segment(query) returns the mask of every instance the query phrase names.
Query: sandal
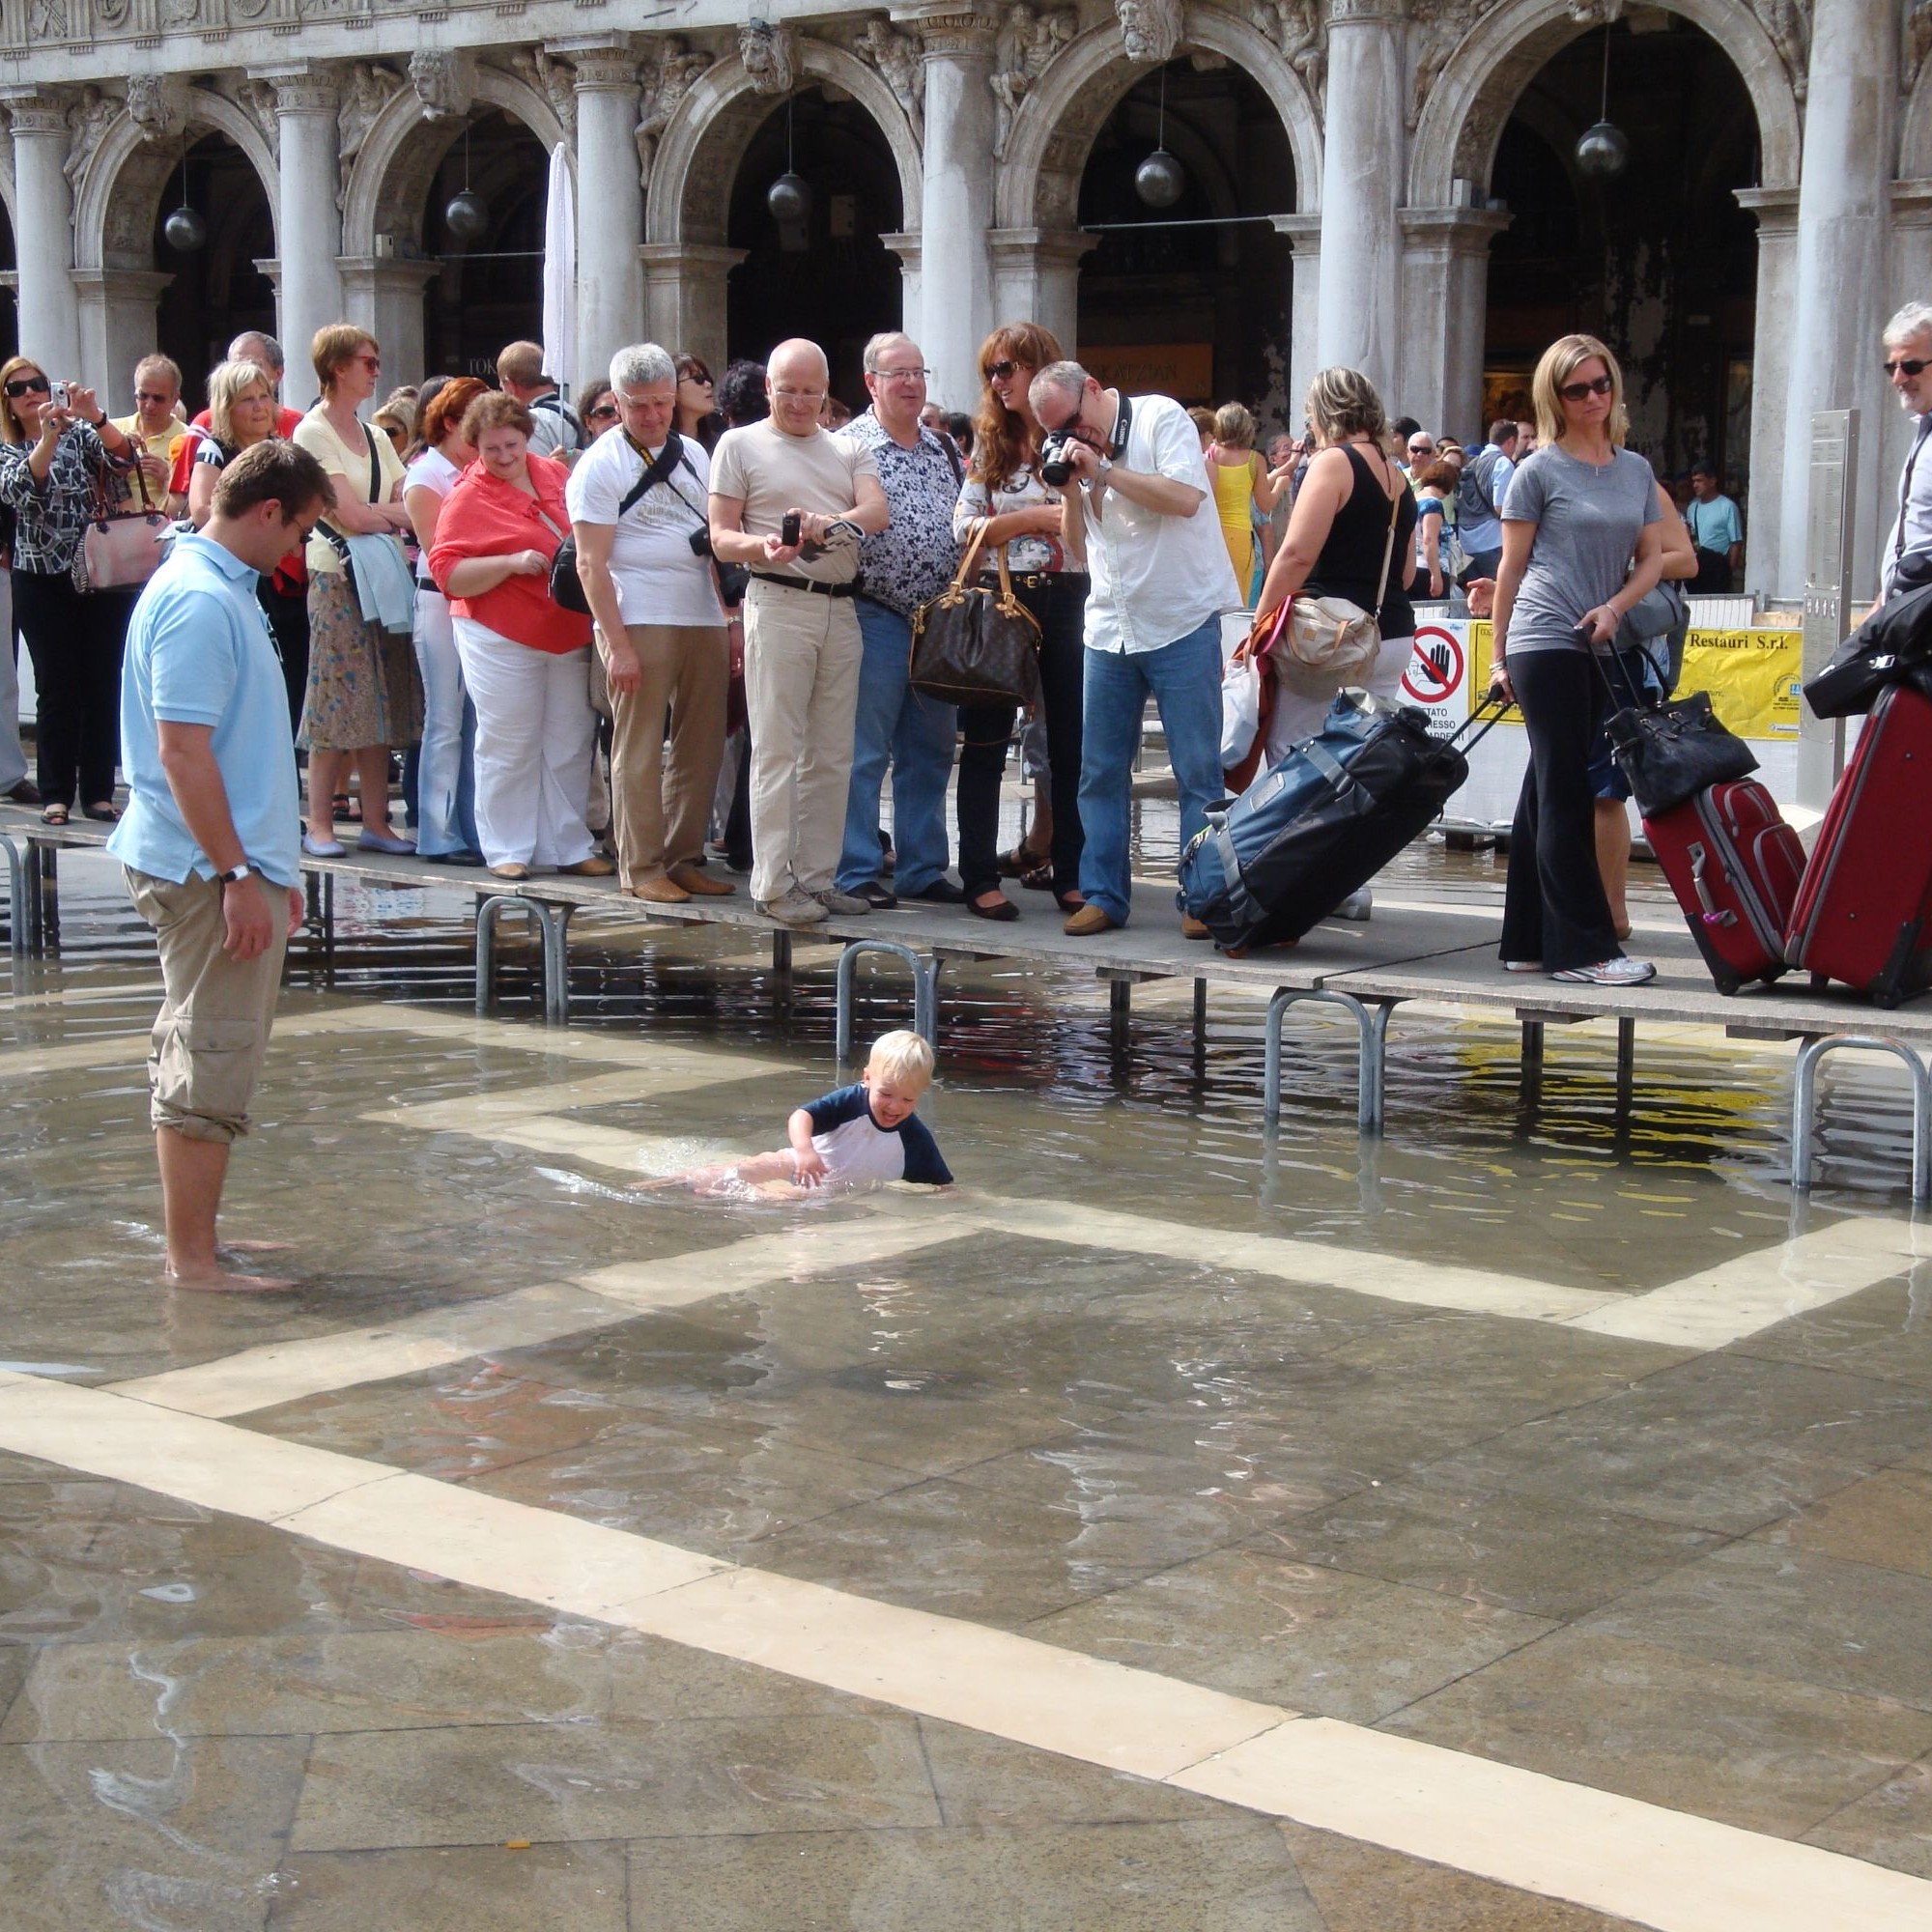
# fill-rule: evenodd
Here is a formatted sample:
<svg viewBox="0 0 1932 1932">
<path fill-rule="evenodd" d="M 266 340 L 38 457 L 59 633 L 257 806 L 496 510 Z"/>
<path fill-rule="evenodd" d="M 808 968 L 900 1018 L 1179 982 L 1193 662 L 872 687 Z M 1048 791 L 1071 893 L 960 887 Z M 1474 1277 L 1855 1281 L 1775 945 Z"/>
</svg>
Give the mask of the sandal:
<svg viewBox="0 0 1932 1932">
<path fill-rule="evenodd" d="M 101 822 L 119 822 L 120 812 L 111 801 L 83 806 L 82 814 L 86 819 Z"/>
<path fill-rule="evenodd" d="M 362 822 L 359 802 L 347 793 L 335 793 L 331 800 L 331 816 L 335 821 L 356 823 Z"/>
<path fill-rule="evenodd" d="M 42 813 L 42 819 L 44 824 L 56 827 L 67 826 L 70 818 L 70 807 L 55 803 L 46 806 Z"/>
<path fill-rule="evenodd" d="M 1001 877 L 1016 878 L 1022 886 L 1034 890 L 1052 890 L 1051 855 L 1042 855 L 1023 842 L 999 856 L 998 867 Z"/>
</svg>

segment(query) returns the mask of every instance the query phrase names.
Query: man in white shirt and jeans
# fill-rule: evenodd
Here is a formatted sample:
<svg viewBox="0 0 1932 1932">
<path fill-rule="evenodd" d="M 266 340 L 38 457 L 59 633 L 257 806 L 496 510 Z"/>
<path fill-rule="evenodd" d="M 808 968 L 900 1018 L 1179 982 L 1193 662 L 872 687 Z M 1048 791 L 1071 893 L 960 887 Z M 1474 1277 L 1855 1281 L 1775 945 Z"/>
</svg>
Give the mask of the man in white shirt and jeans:
<svg viewBox="0 0 1932 1932">
<path fill-rule="evenodd" d="M 1222 795 L 1220 612 L 1241 607 L 1195 427 L 1178 402 L 1162 396 L 1126 397 L 1103 387 L 1077 363 L 1063 360 L 1037 372 L 1029 396 L 1041 429 L 1062 447 L 1074 483 L 1063 500 L 1063 540 L 1072 554 L 1085 554 L 1092 579 L 1086 609 L 1081 817 L 1085 839 L 1079 884 L 1085 902 L 1065 923 L 1068 935 L 1092 936 L 1127 923 L 1131 886 L 1129 852 L 1131 771 L 1148 696 L 1154 696 L 1180 793 L 1182 845 L 1205 827 L 1207 808 Z M 1183 917 L 1186 937 L 1207 938 L 1207 927 Z"/>
</svg>

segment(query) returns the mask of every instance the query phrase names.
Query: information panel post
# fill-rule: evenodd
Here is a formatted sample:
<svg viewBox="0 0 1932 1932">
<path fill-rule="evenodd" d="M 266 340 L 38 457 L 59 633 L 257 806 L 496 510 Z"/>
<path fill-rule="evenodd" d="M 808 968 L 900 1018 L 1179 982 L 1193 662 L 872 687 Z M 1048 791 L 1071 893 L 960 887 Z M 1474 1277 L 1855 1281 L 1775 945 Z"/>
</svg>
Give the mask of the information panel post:
<svg viewBox="0 0 1932 1932">
<path fill-rule="evenodd" d="M 1859 416 L 1858 410 L 1818 411 L 1812 414 L 1803 628 L 1802 669 L 1806 682 L 1821 671 L 1850 632 L 1854 522 L 1853 493 L 1858 455 Z M 1801 701 L 1797 781 L 1798 804 L 1823 812 L 1844 765 L 1844 721 L 1818 721 Z"/>
</svg>

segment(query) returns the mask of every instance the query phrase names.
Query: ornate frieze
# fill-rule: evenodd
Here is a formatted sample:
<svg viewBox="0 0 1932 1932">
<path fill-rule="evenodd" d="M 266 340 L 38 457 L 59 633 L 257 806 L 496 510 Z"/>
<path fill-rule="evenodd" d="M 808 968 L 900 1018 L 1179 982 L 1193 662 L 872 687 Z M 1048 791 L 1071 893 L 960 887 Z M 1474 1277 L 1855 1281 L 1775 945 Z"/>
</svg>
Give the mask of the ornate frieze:
<svg viewBox="0 0 1932 1932">
<path fill-rule="evenodd" d="M 921 43 L 910 35 L 900 32 L 881 16 L 869 19 L 854 43 L 854 51 L 876 68 L 906 116 L 915 140 L 923 142 L 924 76 Z"/>
<path fill-rule="evenodd" d="M 642 70 L 643 90 L 639 123 L 634 130 L 641 184 L 648 188 L 658 145 L 676 109 L 696 80 L 713 65 L 713 54 L 701 48 L 693 49 L 680 36 L 665 36 L 654 58 L 647 61 Z"/>
<path fill-rule="evenodd" d="M 998 34 L 993 71 L 989 82 L 998 106 L 995 156 L 1003 158 L 1021 101 L 1044 74 L 1051 63 L 1071 42 L 1078 28 L 1078 14 L 1072 6 L 1040 9 L 1020 0 L 1008 9 Z"/>
<path fill-rule="evenodd" d="M 1143 65 L 1161 65 L 1173 59 L 1179 46 L 1184 26 L 1183 0 L 1115 0 L 1116 12 L 1121 24 L 1124 50 L 1129 61 Z"/>
<path fill-rule="evenodd" d="M 781 97 L 791 92 L 796 84 L 798 70 L 796 37 L 790 26 L 777 26 L 755 20 L 741 28 L 738 34 L 739 53 L 753 91 L 761 96 Z"/>
</svg>

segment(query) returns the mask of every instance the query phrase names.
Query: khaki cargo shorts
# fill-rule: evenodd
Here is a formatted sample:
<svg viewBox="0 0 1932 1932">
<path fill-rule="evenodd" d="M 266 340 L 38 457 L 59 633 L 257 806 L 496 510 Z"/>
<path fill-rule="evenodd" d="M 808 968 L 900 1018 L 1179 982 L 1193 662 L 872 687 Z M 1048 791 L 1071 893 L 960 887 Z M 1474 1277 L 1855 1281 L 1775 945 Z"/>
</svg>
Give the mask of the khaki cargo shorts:
<svg viewBox="0 0 1932 1932">
<path fill-rule="evenodd" d="M 151 1123 L 195 1140 L 229 1142 L 248 1132 L 248 1107 L 268 1047 L 286 949 L 286 893 L 258 875 L 250 883 L 270 900 L 276 937 L 258 958 L 239 964 L 222 950 L 226 931 L 220 882 L 192 877 L 181 884 L 126 867 L 127 884 L 136 909 L 156 933 L 165 995 L 150 1037 Z"/>
</svg>

